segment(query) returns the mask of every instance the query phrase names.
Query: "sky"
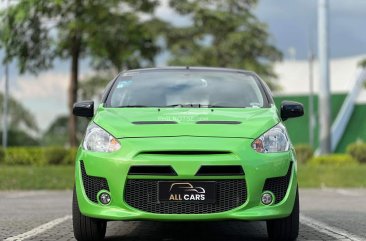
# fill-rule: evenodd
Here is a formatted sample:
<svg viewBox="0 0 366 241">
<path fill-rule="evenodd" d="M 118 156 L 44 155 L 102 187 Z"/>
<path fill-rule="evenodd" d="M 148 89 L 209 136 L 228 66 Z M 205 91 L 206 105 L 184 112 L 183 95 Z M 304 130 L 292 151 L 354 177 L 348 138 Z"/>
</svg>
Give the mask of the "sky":
<svg viewBox="0 0 366 241">
<path fill-rule="evenodd" d="M 317 0 L 259 0 L 255 13 L 261 21 L 267 24 L 271 37 L 270 42 L 280 49 L 284 54 L 285 59 L 293 59 L 302 60 L 307 58 L 310 44 L 316 53 L 317 46 L 316 44 L 317 34 Z M 70 64 L 66 61 L 57 61 L 52 70 L 43 73 L 37 76 L 33 76 L 28 74 L 20 75 L 17 73 L 16 64 L 12 63 L 10 67 L 10 90 L 12 95 L 21 102 L 35 115 L 40 128 L 44 131 L 54 119 L 59 115 L 67 113 L 67 89 L 69 80 L 68 73 Z M 366 54 L 366 35 L 363 30 L 366 24 L 366 0 L 330 0 L 330 58 L 339 58 L 357 55 Z M 167 0 L 164 0 L 162 6 L 157 10 L 156 15 L 178 25 L 184 25 L 189 24 L 189 18 L 177 16 L 167 5 Z M 81 62 L 81 77 L 91 74 L 88 65 L 88 61 Z M 0 90 L 4 91 L 3 68 L 0 67 L 1 85 Z M 167 55 L 161 55 L 158 59 L 158 65 L 163 65 Z M 0 51 L 0 59 L 2 55 Z"/>
</svg>

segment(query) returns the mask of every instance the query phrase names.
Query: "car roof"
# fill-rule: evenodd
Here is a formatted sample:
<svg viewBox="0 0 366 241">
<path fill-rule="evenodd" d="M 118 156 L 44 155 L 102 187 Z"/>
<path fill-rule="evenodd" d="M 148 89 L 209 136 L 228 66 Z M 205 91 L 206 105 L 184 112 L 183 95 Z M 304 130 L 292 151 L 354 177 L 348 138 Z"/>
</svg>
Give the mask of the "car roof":
<svg viewBox="0 0 366 241">
<path fill-rule="evenodd" d="M 229 72 L 243 73 L 250 74 L 256 74 L 252 71 L 250 71 L 232 68 L 209 67 L 200 67 L 182 66 L 171 66 L 167 67 L 161 67 L 149 68 L 133 69 L 125 71 L 123 73 L 136 72 L 162 71 L 181 70 L 193 70 L 210 71 Z"/>
</svg>

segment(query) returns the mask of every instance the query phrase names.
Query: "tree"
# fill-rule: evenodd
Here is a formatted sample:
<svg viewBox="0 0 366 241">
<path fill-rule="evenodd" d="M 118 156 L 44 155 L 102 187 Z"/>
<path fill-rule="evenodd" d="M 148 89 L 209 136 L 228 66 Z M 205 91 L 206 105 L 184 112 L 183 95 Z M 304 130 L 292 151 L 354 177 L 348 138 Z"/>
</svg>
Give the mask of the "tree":
<svg viewBox="0 0 366 241">
<path fill-rule="evenodd" d="M 37 124 L 35 118 L 32 113 L 27 110 L 22 104 L 15 99 L 11 97 L 10 96 L 9 101 L 8 123 L 10 124 L 9 128 L 12 129 L 21 129 L 26 130 L 35 134 L 39 131 L 38 125 Z M 3 101 L 4 97 L 2 93 L 0 93 L 0 105 L 2 106 Z M 1 112 L 0 116 L 1 120 L 3 118 Z"/>
<path fill-rule="evenodd" d="M 9 146 L 30 145 L 38 145 L 39 143 L 36 137 L 35 137 L 39 130 L 38 126 L 34 117 L 32 113 L 28 111 L 25 107 L 14 98 L 10 97 L 9 100 L 9 108 L 8 119 L 9 127 L 8 134 L 9 138 L 8 142 Z M 4 96 L 0 92 L 0 106 L 2 106 Z M 3 113 L 0 113 L 0 119 L 2 119 Z M 2 134 L 1 130 L 0 134 Z"/>
<path fill-rule="evenodd" d="M 63 116 L 58 116 L 50 125 L 46 131 L 44 133 L 42 137 L 42 143 L 40 144 L 47 146 L 66 146 L 68 142 L 67 130 L 68 128 L 68 116 L 66 115 L 61 115 Z M 77 138 L 78 141 L 82 140 L 83 137 L 89 120 L 85 118 L 80 118 L 77 122 L 77 130 L 76 134 Z"/>
<path fill-rule="evenodd" d="M 141 23 L 136 15 L 128 13 L 121 16 L 116 16 L 110 17 L 106 28 L 96 31 L 91 41 L 93 49 L 93 66 L 99 71 L 84 78 L 81 82 L 81 91 L 80 96 L 84 99 L 92 99 L 97 97 L 101 97 L 102 90 L 106 87 L 107 83 L 113 79 L 121 70 L 141 68 L 152 67 L 155 65 L 155 56 L 161 51 L 160 47 L 156 44 L 164 31 L 166 31 L 167 24 L 163 21 L 156 18 L 149 18 Z M 119 23 L 128 21 L 125 19 L 129 19 L 130 24 L 127 29 Z M 112 39 L 105 39 L 106 35 L 116 36 Z"/>
<path fill-rule="evenodd" d="M 359 61 L 358 66 L 365 69 L 366 67 L 366 59 L 362 59 L 364 60 Z"/>
<path fill-rule="evenodd" d="M 220 0 L 171 0 L 170 5 L 179 13 L 183 15 L 192 16 L 192 25 L 183 27 L 172 27 L 168 34 L 168 45 L 171 52 L 171 58 L 168 62 L 173 65 L 198 66 L 205 66 L 242 68 L 254 71 L 262 75 L 270 85 L 272 87 L 276 86 L 271 80 L 276 76 L 272 69 L 272 63 L 281 59 L 282 55 L 269 41 L 269 36 L 266 25 L 257 19 L 252 12 L 257 0 L 228 0 L 224 1 Z"/>
<path fill-rule="evenodd" d="M 128 60 L 126 66 L 135 62 L 140 56 L 151 59 L 158 50 L 155 46 L 154 40 L 141 29 L 143 25 L 139 17 L 142 13 L 146 14 L 151 13 L 157 5 L 157 0 L 95 0 L 91 1 L 85 0 L 21 0 L 15 4 L 1 12 L 1 19 L 0 28 L 2 33 L 0 41 L 5 49 L 6 56 L 5 61 L 16 59 L 21 73 L 28 72 L 35 74 L 52 67 L 54 59 L 58 58 L 70 60 L 70 79 L 68 105 L 70 115 L 68 122 L 69 142 L 71 146 L 77 145 L 76 130 L 76 118 L 72 114 L 72 108 L 77 99 L 79 67 L 79 62 L 82 57 L 91 56 L 100 68 L 105 63 L 111 62 L 120 69 L 123 62 L 111 57 L 118 54 L 124 53 L 124 59 Z"/>
</svg>

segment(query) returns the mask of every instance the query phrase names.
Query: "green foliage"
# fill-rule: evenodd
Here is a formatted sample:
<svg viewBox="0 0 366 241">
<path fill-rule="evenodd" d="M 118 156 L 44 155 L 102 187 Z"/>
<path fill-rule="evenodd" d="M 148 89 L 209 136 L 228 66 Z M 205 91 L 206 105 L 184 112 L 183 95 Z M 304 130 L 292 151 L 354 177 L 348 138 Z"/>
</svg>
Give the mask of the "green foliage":
<svg viewBox="0 0 366 241">
<path fill-rule="evenodd" d="M 2 165 L 0 168 L 0 190 L 62 190 L 67 189 L 72 190 L 74 183 L 74 166 L 8 166 Z M 309 165 L 299 165 L 298 170 L 299 188 L 310 188 L 331 187 L 366 188 L 366 178 L 364 177 L 366 172 L 366 165 L 335 166 L 327 165 L 319 165 L 315 166 Z M 346 178 L 339 178 L 341 177 L 348 177 Z"/>
<path fill-rule="evenodd" d="M 49 147 L 44 149 L 44 156 L 46 161 L 47 159 L 47 163 L 53 165 L 57 165 L 62 164 L 65 158 L 68 154 L 69 152 L 66 148 L 58 147 Z"/>
<path fill-rule="evenodd" d="M 358 163 L 356 159 L 355 159 L 351 156 L 347 154 L 332 154 L 328 155 L 318 156 L 311 159 L 308 163 L 311 165 L 323 165 L 340 166 L 357 165 Z"/>
<path fill-rule="evenodd" d="M 74 163 L 75 158 L 77 150 L 76 148 L 72 148 L 68 149 L 60 147 L 49 147 L 45 148 L 39 147 L 9 147 L 4 153 L 3 159 L 1 159 L 1 150 L 0 153 L 0 163 L 13 166 L 16 165 L 34 166 L 55 165 L 69 165 Z"/>
<path fill-rule="evenodd" d="M 62 163 L 65 165 L 73 165 L 75 162 L 76 155 L 78 150 L 78 148 L 71 148 L 69 149 L 68 150 L 66 155 L 65 155 Z"/>
<path fill-rule="evenodd" d="M 101 99 L 101 97 L 103 93 L 102 91 L 106 88 L 107 84 L 114 78 L 114 76 L 111 72 L 108 72 L 104 73 L 98 73 L 94 75 L 84 78 L 80 83 L 80 94 L 83 100 L 88 100 L 96 98 Z"/>
<path fill-rule="evenodd" d="M 18 148 L 14 147 L 10 147 L 12 148 L 7 148 L 5 156 L 5 164 L 8 165 L 42 165 L 46 164 L 46 161 L 43 154 L 43 150 L 41 148 L 31 147 L 20 147 Z"/>
<path fill-rule="evenodd" d="M 5 153 L 4 149 L 0 147 L 0 164 L 3 164 L 5 161 Z"/>
<path fill-rule="evenodd" d="M 10 96 L 9 101 L 8 110 L 9 110 L 8 114 L 9 118 L 8 120 L 9 126 L 10 129 L 17 130 L 21 129 L 24 126 L 28 131 L 30 130 L 36 132 L 39 130 L 34 115 L 28 110 L 19 102 L 15 99 Z M 2 106 L 4 100 L 4 96 L 3 93 L 0 93 L 0 105 Z M 3 114 L 3 113 L 1 111 L 0 116 L 1 119 Z"/>
<path fill-rule="evenodd" d="M 91 1 L 75 0 L 20 0 L 6 8 L 0 11 L 0 48 L 4 48 L 5 56 L 4 62 L 10 62 L 15 60 L 21 73 L 28 72 L 36 74 L 52 67 L 54 60 L 58 58 L 71 60 L 70 77 L 70 88 L 68 101 L 69 113 L 69 141 L 71 146 L 75 146 L 77 141 L 76 132 L 76 120 L 72 113 L 72 104 L 77 101 L 79 62 L 81 58 L 88 57 L 92 60 L 94 67 L 106 69 L 111 67 L 118 71 L 126 67 L 149 66 L 153 65 L 154 58 L 160 49 L 156 43 L 159 35 L 154 31 L 161 28 L 164 23 L 153 18 L 153 12 L 158 3 L 158 0 L 95 0 Z"/>
<path fill-rule="evenodd" d="M 361 163 L 366 163 L 366 143 L 362 142 L 356 142 L 349 145 L 348 145 L 347 149 L 347 153 L 355 159 L 359 161 Z"/>
<path fill-rule="evenodd" d="M 39 130 L 38 126 L 35 119 L 34 115 L 25 108 L 22 104 L 12 97 L 10 95 L 8 105 L 8 146 L 32 146 L 39 145 L 39 141 L 34 136 Z M 3 93 L 0 93 L 0 106 L 2 106 L 4 99 Z M 3 119 L 3 112 L 0 112 L 0 118 Z M 2 131 L 1 129 L 0 134 L 2 136 Z M 1 145 L 3 140 L 0 140 Z"/>
<path fill-rule="evenodd" d="M 47 146 L 66 146 L 68 141 L 68 137 L 67 133 L 68 129 L 68 117 L 66 116 L 58 116 L 50 125 L 48 129 L 44 132 L 42 139 L 42 145 Z M 90 121 L 86 118 L 78 118 L 77 127 L 77 138 L 78 142 L 80 142 L 84 135 L 87 125 Z"/>
<path fill-rule="evenodd" d="M 68 140 L 67 130 L 68 126 L 68 117 L 66 116 L 59 116 L 52 122 L 48 128 L 44 133 L 42 139 L 42 145 L 47 146 L 64 146 L 67 144 Z"/>
<path fill-rule="evenodd" d="M 358 64 L 360 67 L 365 68 L 366 68 L 366 59 L 363 60 L 358 63 Z"/>
<path fill-rule="evenodd" d="M 8 130 L 8 146 L 13 146 L 11 147 L 18 146 L 39 146 L 40 142 L 37 137 L 30 136 L 28 132 L 18 129 L 12 129 Z M 0 135 L 2 135 L 2 131 L 0 131 Z M 2 140 L 0 140 L 1 145 L 2 144 Z"/>
<path fill-rule="evenodd" d="M 270 37 L 266 25 L 258 20 L 252 12 L 258 0 L 231 0 L 227 1 L 215 0 L 202 0 L 198 1 L 182 0 L 171 0 L 170 5 L 182 15 L 192 16 L 192 25 L 181 27 L 171 27 L 167 34 L 167 42 L 171 52 L 170 65 L 228 67 L 246 69 L 256 72 L 265 78 L 273 89 L 276 84 L 272 81 L 275 76 L 272 67 L 272 62 L 281 60 L 282 55 L 269 41 Z"/>
<path fill-rule="evenodd" d="M 111 0 L 107 1 L 101 0 L 90 1 L 72 0 L 21 0 L 7 9 L 2 10 L 0 27 L 2 34 L 0 39 L 3 46 L 6 50 L 6 61 L 17 60 L 20 72 L 27 72 L 36 73 L 51 67 L 55 58 L 69 59 L 77 51 L 77 58 L 88 55 L 96 58 L 100 64 L 104 60 L 119 68 L 130 63 L 134 63 L 146 60 L 151 61 L 157 52 L 154 29 L 148 27 L 153 19 L 144 22 L 139 18 L 139 14 L 143 13 L 147 15 L 151 14 L 159 2 L 155 0 L 141 0 L 137 1 L 125 0 Z M 131 9 L 126 11 L 121 9 Z"/>
<path fill-rule="evenodd" d="M 297 160 L 298 162 L 303 164 L 307 162 L 312 158 L 314 154 L 314 150 L 310 145 L 306 144 L 298 144 L 300 145 L 295 145 L 296 154 Z"/>
<path fill-rule="evenodd" d="M 135 13 L 131 12 L 120 15 L 114 14 L 109 16 L 106 20 L 105 27 L 101 28 L 97 25 L 93 25 L 95 29 L 90 31 L 94 33 L 92 38 L 87 39 L 92 57 L 92 65 L 99 70 L 111 69 L 117 72 L 121 71 L 123 69 L 131 69 L 143 67 L 150 67 L 154 65 L 155 56 L 159 53 L 160 49 L 156 42 L 160 34 L 156 30 L 164 26 L 163 22 L 156 19 L 142 22 L 139 17 Z M 109 38 L 105 36 L 111 36 Z"/>
</svg>

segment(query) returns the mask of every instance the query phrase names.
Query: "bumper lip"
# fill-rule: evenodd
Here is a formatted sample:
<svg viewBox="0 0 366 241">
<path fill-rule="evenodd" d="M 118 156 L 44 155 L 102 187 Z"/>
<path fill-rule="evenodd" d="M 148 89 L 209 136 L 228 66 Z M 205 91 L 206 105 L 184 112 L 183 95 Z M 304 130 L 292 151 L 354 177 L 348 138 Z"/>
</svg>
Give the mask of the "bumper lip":
<svg viewBox="0 0 366 241">
<path fill-rule="evenodd" d="M 136 221 L 140 220 L 159 221 L 197 221 L 240 220 L 247 221 L 276 219 L 278 218 L 287 217 L 292 211 L 295 199 L 298 184 L 297 179 L 296 168 L 293 164 L 289 186 L 285 196 L 281 202 L 275 205 L 266 206 L 260 203 L 258 199 L 258 205 L 249 207 L 249 203 L 251 198 L 251 194 L 249 191 L 246 202 L 240 206 L 225 212 L 204 214 L 162 214 L 145 212 L 130 206 L 123 200 L 122 206 L 110 205 L 104 206 L 94 203 L 88 199 L 84 190 L 80 176 L 80 168 L 76 164 L 76 185 L 77 197 L 81 213 L 90 217 L 114 221 Z"/>
</svg>

